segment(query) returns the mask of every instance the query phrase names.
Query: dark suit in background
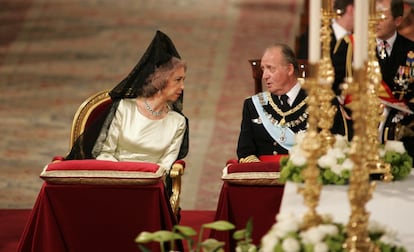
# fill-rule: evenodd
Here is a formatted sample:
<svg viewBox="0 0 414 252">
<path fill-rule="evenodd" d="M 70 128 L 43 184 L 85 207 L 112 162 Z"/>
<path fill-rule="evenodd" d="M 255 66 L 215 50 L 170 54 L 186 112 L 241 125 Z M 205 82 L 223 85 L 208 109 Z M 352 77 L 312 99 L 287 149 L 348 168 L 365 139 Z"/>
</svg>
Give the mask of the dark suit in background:
<svg viewBox="0 0 414 252">
<path fill-rule="evenodd" d="M 348 49 L 352 51 L 352 47 L 350 47 L 351 40 L 349 38 L 342 38 L 337 40 L 334 33 L 331 33 L 330 52 L 331 60 L 335 75 L 333 84 L 332 85 L 332 89 L 336 95 L 340 95 L 341 93 L 340 85 L 343 83 L 346 76 L 346 70 Z M 313 50 L 310 48 L 308 48 L 308 32 L 306 32 L 300 36 L 299 40 L 300 46 L 299 44 L 299 49 L 297 53 L 297 58 L 307 60 L 308 58 L 308 50 Z"/>
<path fill-rule="evenodd" d="M 410 156 L 414 157 L 414 131 L 414 115 L 409 115 L 393 108 L 388 108 L 389 112 L 385 120 L 384 129 L 381 133 L 381 137 L 383 142 L 389 139 L 392 140 L 401 140 Z M 407 55 L 409 51 L 414 51 L 414 42 L 397 33 L 396 39 L 395 39 L 389 58 L 381 59 L 377 50 L 377 55 L 381 70 L 383 81 L 389 87 L 391 91 L 398 91 L 398 84 L 395 83 L 394 79 L 397 75 L 399 67 L 406 65 Z M 414 112 L 414 83 L 411 83 L 411 85 L 401 101 L 405 103 Z M 395 101 L 400 99 L 399 94 L 398 92 L 394 94 Z M 394 129 L 399 128 L 401 132 L 405 132 L 404 134 L 400 134 Z M 404 128 L 404 130 L 400 129 Z"/>
<path fill-rule="evenodd" d="M 377 55 L 381 70 L 383 80 L 390 88 L 393 92 L 397 86 L 394 81 L 396 75 L 400 66 L 405 66 L 406 64 L 407 54 L 410 50 L 414 52 L 414 42 L 408 39 L 397 33 L 397 36 L 394 43 L 392 48 L 391 53 L 386 59 L 382 60 L 379 55 L 377 50 Z M 404 99 L 410 100 L 413 96 L 414 92 L 410 92 Z"/>
</svg>

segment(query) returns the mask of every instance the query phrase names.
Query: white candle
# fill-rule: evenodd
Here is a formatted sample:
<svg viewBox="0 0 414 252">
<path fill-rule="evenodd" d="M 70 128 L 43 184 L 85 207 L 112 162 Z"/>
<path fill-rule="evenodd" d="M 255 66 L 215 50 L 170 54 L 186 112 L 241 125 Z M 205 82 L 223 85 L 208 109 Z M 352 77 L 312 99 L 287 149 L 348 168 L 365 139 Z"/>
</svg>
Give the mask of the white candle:
<svg viewBox="0 0 414 252">
<path fill-rule="evenodd" d="M 321 0 L 310 0 L 310 4 L 309 25 L 309 38 L 308 45 L 309 43 L 308 52 L 309 55 L 308 60 L 310 64 L 318 63 L 320 59 L 321 55 L 320 29 L 321 27 Z"/>
<path fill-rule="evenodd" d="M 369 1 L 365 0 L 355 0 L 354 3 L 354 44 L 353 65 L 355 69 L 359 69 L 363 67 L 364 63 L 368 57 L 368 21 Z"/>
</svg>

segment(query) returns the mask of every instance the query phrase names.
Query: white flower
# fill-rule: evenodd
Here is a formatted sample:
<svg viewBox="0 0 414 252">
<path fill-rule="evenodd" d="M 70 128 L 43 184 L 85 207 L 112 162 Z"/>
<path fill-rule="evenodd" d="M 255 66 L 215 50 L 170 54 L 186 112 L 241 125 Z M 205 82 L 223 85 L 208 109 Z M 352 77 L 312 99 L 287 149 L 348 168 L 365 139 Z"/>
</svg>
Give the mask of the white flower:
<svg viewBox="0 0 414 252">
<path fill-rule="evenodd" d="M 398 244 L 398 235 L 396 230 L 392 229 L 385 225 L 378 222 L 378 221 L 373 220 L 368 223 L 368 228 L 367 228 L 370 233 L 383 233 L 383 234 L 380 239 L 380 241 L 393 246 L 400 246 L 400 244 Z"/>
<path fill-rule="evenodd" d="M 282 214 L 278 214 L 276 217 L 276 222 L 277 223 L 272 226 L 272 232 L 275 236 L 279 238 L 283 238 L 285 236 L 290 232 L 298 232 L 300 227 L 300 219 L 295 217 L 296 216 L 292 213 L 286 213 Z"/>
<path fill-rule="evenodd" d="M 343 165 L 342 163 L 343 169 L 348 170 L 352 170 L 354 166 L 354 163 L 351 159 L 347 158 L 346 158 L 343 163 Z"/>
<path fill-rule="evenodd" d="M 292 162 L 295 166 L 301 166 L 305 165 L 307 161 L 306 156 L 307 156 L 305 152 L 302 149 L 300 145 L 294 145 L 289 152 L 289 157 Z"/>
<path fill-rule="evenodd" d="M 257 250 L 256 246 L 252 244 L 248 244 L 247 247 L 248 245 L 247 250 L 247 252 L 255 252 Z M 246 247 L 243 248 L 239 246 L 236 246 L 236 247 L 235 251 L 238 252 L 240 252 L 245 251 Z"/>
<path fill-rule="evenodd" d="M 341 158 L 345 158 L 346 157 L 346 153 L 343 151 L 346 149 L 335 148 L 331 148 L 330 150 L 329 148 L 326 155 L 329 155 L 335 157 L 337 159 Z"/>
<path fill-rule="evenodd" d="M 335 174 L 340 175 L 341 175 L 341 170 L 342 172 L 343 168 L 342 166 L 338 164 L 335 164 L 330 167 L 331 171 L 333 171 Z"/>
<path fill-rule="evenodd" d="M 367 229 L 369 232 L 376 233 L 385 233 L 386 227 L 382 224 L 379 222 L 375 220 L 370 220 L 372 221 L 369 221 Z"/>
<path fill-rule="evenodd" d="M 329 250 L 329 248 L 327 244 L 322 242 L 318 242 L 320 243 L 316 243 L 314 246 L 313 251 L 316 252 L 328 252 Z"/>
<path fill-rule="evenodd" d="M 274 227 L 275 227 L 274 233 L 277 237 L 282 238 L 291 232 L 297 232 L 299 229 L 299 224 L 297 221 L 293 221 L 285 220 L 286 221 L 281 221 L 276 223 Z"/>
<path fill-rule="evenodd" d="M 340 165 L 341 164 L 335 164 L 331 166 L 330 167 L 332 171 L 338 175 L 341 175 L 343 170 L 351 170 L 353 168 L 354 164 L 352 160 L 347 158 L 347 159 L 343 160 L 345 161 Z"/>
<path fill-rule="evenodd" d="M 332 236 L 338 234 L 339 231 L 337 226 L 330 224 L 322 224 L 318 226 L 318 229 L 323 233 L 326 235 L 328 235 Z"/>
<path fill-rule="evenodd" d="M 326 154 L 322 156 L 318 159 L 317 163 L 320 167 L 327 168 L 331 167 L 337 164 L 337 159 L 333 155 L 329 155 L 329 153 Z"/>
<path fill-rule="evenodd" d="M 397 232 L 393 230 L 394 231 L 389 231 L 383 235 L 381 237 L 379 240 L 384 243 L 388 244 L 392 246 L 402 246 L 399 243 Z"/>
<path fill-rule="evenodd" d="M 272 231 L 270 232 L 269 232 L 263 236 L 261 242 L 262 246 L 260 251 L 265 252 L 272 252 L 274 251 L 274 247 L 279 243 L 279 239 L 273 235 Z"/>
<path fill-rule="evenodd" d="M 335 137 L 334 149 L 335 148 L 344 149 L 348 148 L 349 144 L 349 143 L 346 137 L 345 136 L 336 134 Z"/>
<path fill-rule="evenodd" d="M 303 220 L 301 218 L 297 218 L 291 213 L 287 213 L 283 214 L 278 214 L 276 218 L 278 222 L 284 223 L 284 225 L 278 225 L 278 223 L 274 224 L 268 233 L 264 237 L 263 235 L 260 252 L 273 252 L 276 246 L 281 246 L 284 252 L 299 252 L 303 246 L 309 245 L 313 252 L 326 252 L 330 251 L 329 245 L 325 241 L 328 236 L 335 236 L 339 234 L 343 235 L 342 233 L 344 230 L 333 222 L 332 215 L 330 214 L 326 214 L 322 215 L 323 222 L 329 224 L 321 224 L 310 228 L 306 230 L 301 230 L 299 229 L 295 231 L 291 227 L 291 231 L 299 235 L 299 238 L 296 238 L 287 233 L 283 236 L 276 235 L 276 233 L 280 232 L 280 228 L 286 224 L 297 223 L 300 228 Z M 384 225 L 381 224 L 375 221 L 370 221 L 368 224 L 368 231 L 370 234 L 375 233 L 383 234 L 378 241 L 389 245 L 393 247 L 403 247 L 397 236 L 397 232 Z"/>
<path fill-rule="evenodd" d="M 402 142 L 401 141 L 387 140 L 384 147 L 385 151 L 394 151 L 399 153 L 402 154 L 406 152 L 405 148 Z"/>
<path fill-rule="evenodd" d="M 326 236 L 330 235 L 334 235 L 338 234 L 339 230 L 338 229 L 335 225 L 327 224 L 322 224 L 317 226 L 316 226 L 309 229 L 301 233 L 300 235 L 302 238 L 304 243 L 307 243 L 315 245 L 321 242 L 325 239 Z"/>
<path fill-rule="evenodd" d="M 297 228 L 291 231 L 298 231 L 301 223 L 301 219 L 297 217 L 296 216 L 294 213 L 290 212 L 284 212 L 286 213 L 281 213 L 277 214 L 276 219 L 277 223 L 282 223 L 284 222 L 288 223 L 292 223 L 292 226 L 294 226 Z"/>
<path fill-rule="evenodd" d="M 300 235 L 302 239 L 305 244 L 315 244 L 322 241 L 324 239 L 325 235 L 321 230 L 316 227 L 312 227 L 307 230 L 302 232 Z"/>
<path fill-rule="evenodd" d="M 288 252 L 296 252 L 300 251 L 300 243 L 295 239 L 291 237 L 287 237 L 289 238 L 284 239 L 282 243 L 282 247 L 283 251 Z"/>
<path fill-rule="evenodd" d="M 300 145 L 303 141 L 306 136 L 306 131 L 302 131 L 298 132 L 295 136 L 295 139 L 296 145 Z"/>
</svg>

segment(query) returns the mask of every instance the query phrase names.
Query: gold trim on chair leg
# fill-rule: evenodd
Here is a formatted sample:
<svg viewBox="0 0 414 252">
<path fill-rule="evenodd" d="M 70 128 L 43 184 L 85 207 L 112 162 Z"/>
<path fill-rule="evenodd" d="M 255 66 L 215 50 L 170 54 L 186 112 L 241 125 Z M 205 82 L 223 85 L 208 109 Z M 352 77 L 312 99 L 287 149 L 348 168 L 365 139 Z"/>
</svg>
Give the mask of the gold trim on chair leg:
<svg viewBox="0 0 414 252">
<path fill-rule="evenodd" d="M 173 211 L 176 216 L 177 216 L 179 208 L 180 199 L 181 185 L 181 177 L 184 173 L 184 165 L 180 163 L 174 163 L 172 167 L 170 172 L 170 176 L 172 180 L 172 194 L 170 198 L 170 203 Z"/>
</svg>

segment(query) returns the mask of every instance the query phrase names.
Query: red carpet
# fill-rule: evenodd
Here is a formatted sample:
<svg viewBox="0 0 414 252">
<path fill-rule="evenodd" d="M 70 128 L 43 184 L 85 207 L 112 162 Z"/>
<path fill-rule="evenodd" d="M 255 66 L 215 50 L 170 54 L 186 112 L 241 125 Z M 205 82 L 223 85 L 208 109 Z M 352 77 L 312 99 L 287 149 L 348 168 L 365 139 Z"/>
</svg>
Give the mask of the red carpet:
<svg viewBox="0 0 414 252">
<path fill-rule="evenodd" d="M 29 209 L 0 209 L 0 252 L 16 252 L 18 242 L 22 233 L 31 210 Z M 215 211 L 198 211 L 188 210 L 180 212 L 182 213 L 181 221 L 181 225 L 193 227 L 197 232 L 200 230 L 200 226 L 205 223 L 212 222 L 214 218 Z M 204 238 L 208 237 L 209 232 L 204 232 Z"/>
<path fill-rule="evenodd" d="M 17 210 L 7 209 L 2 209 L 0 212 L 0 221 L 1 225 L 0 230 L 0 252 L 12 252 L 16 251 L 18 242 L 25 225 L 30 213 L 31 209 L 21 209 Z"/>
</svg>

